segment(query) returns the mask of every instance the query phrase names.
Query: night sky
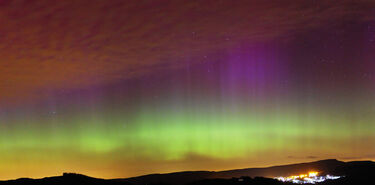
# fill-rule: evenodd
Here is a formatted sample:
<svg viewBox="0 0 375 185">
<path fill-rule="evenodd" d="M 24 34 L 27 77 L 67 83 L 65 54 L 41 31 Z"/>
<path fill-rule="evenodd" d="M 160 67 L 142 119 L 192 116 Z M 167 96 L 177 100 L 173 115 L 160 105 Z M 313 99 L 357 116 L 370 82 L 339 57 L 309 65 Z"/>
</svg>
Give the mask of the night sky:
<svg viewBox="0 0 375 185">
<path fill-rule="evenodd" d="M 60 175 L 64 172 L 74 172 L 102 178 L 130 177 L 138 175 L 190 170 L 219 170 L 252 167 L 259 167 L 332 158 L 343 160 L 375 160 L 375 1 L 371 0 L 235 0 L 106 0 L 65 0 L 61 1 L 41 0 L 0 0 L 0 179 Z"/>
</svg>

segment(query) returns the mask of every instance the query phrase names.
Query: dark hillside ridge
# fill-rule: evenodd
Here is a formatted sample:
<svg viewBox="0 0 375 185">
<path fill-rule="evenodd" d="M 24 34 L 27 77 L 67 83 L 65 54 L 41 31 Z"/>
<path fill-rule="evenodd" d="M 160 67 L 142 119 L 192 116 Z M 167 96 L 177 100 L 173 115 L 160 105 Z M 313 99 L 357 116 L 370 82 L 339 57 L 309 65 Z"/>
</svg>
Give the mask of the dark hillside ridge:
<svg viewBox="0 0 375 185">
<path fill-rule="evenodd" d="M 329 174 L 336 175 L 345 174 L 343 169 L 347 164 L 346 162 L 339 161 L 335 159 L 327 159 L 313 162 L 293 164 L 287 165 L 277 166 L 262 168 L 250 168 L 230 170 L 214 172 L 212 171 L 199 171 L 183 172 L 179 172 L 164 174 L 154 174 L 136 177 L 131 178 L 123 179 L 122 180 L 136 184 L 149 183 L 154 183 L 165 182 L 171 184 L 175 184 L 180 183 L 184 184 L 203 179 L 224 178 L 231 178 L 235 177 L 238 178 L 244 176 L 253 177 L 265 177 L 272 178 L 278 176 L 286 176 L 298 174 L 307 172 L 312 170 L 317 171 L 323 174 Z"/>
<path fill-rule="evenodd" d="M 161 174 L 153 174 L 136 177 L 121 179 L 105 179 L 95 178 L 79 174 L 71 173 L 65 173 L 61 176 L 49 177 L 39 179 L 21 178 L 16 180 L 0 181 L 0 185 L 90 185 L 94 185 L 98 184 L 105 185 L 150 185 L 154 184 L 185 185 L 215 185 L 234 184 L 238 185 L 265 184 L 291 184 L 289 183 L 283 183 L 272 179 L 273 177 L 282 176 L 296 175 L 310 171 L 319 171 L 321 175 L 328 174 L 341 176 L 345 176 L 345 178 L 321 183 L 319 184 L 330 184 L 334 185 L 338 184 L 342 185 L 351 184 L 372 184 L 371 178 L 375 172 L 375 162 L 369 161 L 362 161 L 344 162 L 333 159 L 319 161 L 262 168 L 251 168 L 230 170 L 214 172 L 212 171 L 190 171 Z"/>
</svg>

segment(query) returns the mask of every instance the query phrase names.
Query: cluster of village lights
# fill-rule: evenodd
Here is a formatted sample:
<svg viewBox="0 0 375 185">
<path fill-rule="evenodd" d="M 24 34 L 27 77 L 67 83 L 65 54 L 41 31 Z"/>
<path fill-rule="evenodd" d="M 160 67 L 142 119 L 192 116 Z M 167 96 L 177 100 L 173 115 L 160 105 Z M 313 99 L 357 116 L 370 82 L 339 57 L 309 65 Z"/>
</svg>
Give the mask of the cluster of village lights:
<svg viewBox="0 0 375 185">
<path fill-rule="evenodd" d="M 300 184 L 313 184 L 325 181 L 326 180 L 332 180 L 341 178 L 342 176 L 325 175 L 319 176 L 319 172 L 313 171 L 306 174 L 295 175 L 287 177 L 278 177 L 274 178 L 276 179 L 283 182 L 290 182 Z"/>
</svg>

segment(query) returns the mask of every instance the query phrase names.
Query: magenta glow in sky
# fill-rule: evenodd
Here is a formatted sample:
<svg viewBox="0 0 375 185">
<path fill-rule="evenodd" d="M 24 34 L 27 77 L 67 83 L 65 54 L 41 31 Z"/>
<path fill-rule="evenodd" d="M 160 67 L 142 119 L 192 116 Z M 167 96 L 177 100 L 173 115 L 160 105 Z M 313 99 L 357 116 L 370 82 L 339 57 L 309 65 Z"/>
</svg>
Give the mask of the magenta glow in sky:
<svg viewBox="0 0 375 185">
<path fill-rule="evenodd" d="M 67 171 L 108 178 L 127 177 L 144 174 L 190 170 L 217 170 L 264 166 L 329 158 L 337 158 L 342 160 L 365 159 L 374 159 L 375 153 L 374 113 L 375 47 L 375 4 L 371 1 L 308 1 L 155 1 L 151 2 L 125 1 L 63 1 L 55 2 L 43 1 L 2 1 L 0 8 L 1 26 L 0 49 L 0 173 L 3 179 L 23 177 L 41 177 L 60 174 Z"/>
</svg>

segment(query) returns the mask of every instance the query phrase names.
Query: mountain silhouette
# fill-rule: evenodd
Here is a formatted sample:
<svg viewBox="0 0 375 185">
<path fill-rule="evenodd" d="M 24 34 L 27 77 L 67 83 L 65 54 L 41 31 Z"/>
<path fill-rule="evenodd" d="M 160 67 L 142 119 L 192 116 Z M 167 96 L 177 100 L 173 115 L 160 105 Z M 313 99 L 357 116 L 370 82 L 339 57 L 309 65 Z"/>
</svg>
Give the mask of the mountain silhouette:
<svg viewBox="0 0 375 185">
<path fill-rule="evenodd" d="M 305 173 L 312 170 L 317 171 L 323 175 L 329 174 L 333 175 L 344 176 L 344 178 L 324 182 L 318 184 L 330 184 L 334 185 L 338 184 L 342 185 L 349 184 L 374 184 L 371 181 L 372 175 L 375 174 L 375 162 L 369 161 L 362 161 L 344 162 L 333 159 L 319 161 L 262 168 L 251 168 L 220 171 L 190 171 L 160 174 L 153 174 L 121 179 L 102 179 L 90 177 L 84 175 L 72 173 L 65 173 L 61 176 L 49 177 L 38 179 L 23 178 L 14 180 L 4 181 L 0 181 L 0 185 L 21 185 L 25 184 L 30 185 L 85 185 L 91 184 L 112 185 L 155 185 L 159 184 L 180 185 L 201 185 L 205 184 L 209 185 L 234 184 L 240 185 L 245 184 L 251 185 L 252 184 L 292 184 L 290 183 L 283 183 L 271 178 L 281 176 L 297 175 L 301 173 Z"/>
<path fill-rule="evenodd" d="M 0 181 L 0 184 L 13 185 L 131 185 L 130 183 L 124 182 L 120 182 L 116 180 L 108 180 L 97 178 L 95 178 L 84 175 L 73 173 L 65 173 L 61 176 L 48 177 L 40 179 L 22 178 L 14 180 L 4 181 Z"/>
<path fill-rule="evenodd" d="M 162 174 L 153 174 L 130 178 L 125 179 L 121 179 L 126 182 L 130 182 L 139 185 L 146 183 L 148 184 L 153 183 L 159 183 L 161 182 L 171 184 L 185 184 L 199 180 L 203 179 L 226 178 L 237 178 L 245 176 L 252 177 L 266 177 L 271 178 L 279 176 L 287 176 L 305 173 L 309 171 L 318 171 L 322 174 L 341 175 L 346 175 L 346 171 L 350 169 L 351 163 L 356 164 L 362 162 L 350 162 L 348 163 L 336 160 L 337 159 L 328 159 L 314 162 L 294 164 L 288 165 L 277 166 L 262 168 L 250 168 L 230 170 L 214 172 L 212 171 L 195 171 L 181 172 Z"/>
</svg>

